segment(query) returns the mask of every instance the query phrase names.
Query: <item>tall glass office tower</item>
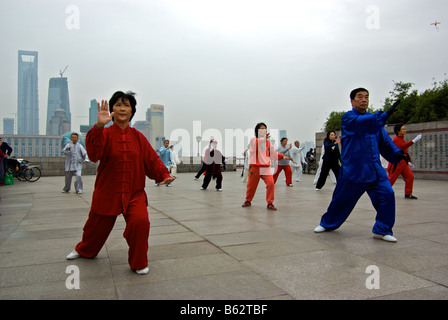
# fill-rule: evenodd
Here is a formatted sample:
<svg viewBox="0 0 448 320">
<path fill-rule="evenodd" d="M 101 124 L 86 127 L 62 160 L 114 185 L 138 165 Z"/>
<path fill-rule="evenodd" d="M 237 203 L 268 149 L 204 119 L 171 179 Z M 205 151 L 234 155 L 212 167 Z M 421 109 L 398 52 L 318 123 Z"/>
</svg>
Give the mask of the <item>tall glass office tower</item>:
<svg viewBox="0 0 448 320">
<path fill-rule="evenodd" d="M 150 144 L 156 149 L 160 148 L 163 144 L 163 140 L 165 140 L 164 131 L 164 106 L 157 104 L 152 104 L 148 110 L 147 108 L 146 117 L 147 121 L 151 124 L 152 128 L 151 139 Z"/>
<path fill-rule="evenodd" d="M 53 117 L 57 116 L 61 116 L 65 117 L 64 122 L 70 125 L 71 125 L 71 117 L 69 97 L 68 84 L 67 78 L 62 76 L 57 78 L 50 78 L 49 84 L 48 99 L 47 111 L 46 130 L 46 135 L 60 135 L 65 133 L 63 128 L 59 125 L 55 125 L 55 121 L 52 122 Z M 71 131 L 70 127 L 68 130 Z"/>
<path fill-rule="evenodd" d="M 39 135 L 39 116 L 38 93 L 38 52 L 34 51 L 27 51 L 19 50 L 18 53 L 18 120 L 17 133 L 20 135 Z"/>
</svg>

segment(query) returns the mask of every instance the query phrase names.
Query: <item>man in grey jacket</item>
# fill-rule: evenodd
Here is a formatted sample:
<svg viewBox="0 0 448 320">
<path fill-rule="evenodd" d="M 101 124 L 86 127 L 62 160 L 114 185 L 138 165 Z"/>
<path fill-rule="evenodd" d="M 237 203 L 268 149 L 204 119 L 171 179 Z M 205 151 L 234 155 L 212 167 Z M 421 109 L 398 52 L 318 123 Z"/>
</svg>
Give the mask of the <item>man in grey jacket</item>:
<svg viewBox="0 0 448 320">
<path fill-rule="evenodd" d="M 65 185 L 62 192 L 69 193 L 71 186 L 72 176 L 75 175 L 75 183 L 74 183 L 76 194 L 82 194 L 83 190 L 83 186 L 81 174 L 82 166 L 83 161 L 87 161 L 87 153 L 83 146 L 78 142 L 79 138 L 78 134 L 74 132 L 71 135 L 70 141 L 62 150 L 66 157 L 65 166 Z"/>
</svg>

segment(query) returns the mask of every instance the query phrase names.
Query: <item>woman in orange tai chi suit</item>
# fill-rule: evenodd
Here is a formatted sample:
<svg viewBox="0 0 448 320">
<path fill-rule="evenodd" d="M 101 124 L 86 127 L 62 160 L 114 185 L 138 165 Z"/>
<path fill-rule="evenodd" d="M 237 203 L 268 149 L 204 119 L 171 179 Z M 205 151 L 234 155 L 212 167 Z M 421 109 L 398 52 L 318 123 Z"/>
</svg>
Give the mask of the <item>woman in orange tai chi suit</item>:
<svg viewBox="0 0 448 320">
<path fill-rule="evenodd" d="M 250 140 L 249 147 L 250 158 L 249 161 L 248 180 L 246 194 L 246 200 L 241 207 L 246 207 L 251 206 L 251 202 L 255 194 L 260 178 L 266 183 L 266 193 L 267 209 L 272 210 L 277 210 L 273 203 L 275 194 L 275 187 L 274 180 L 270 166 L 272 161 L 274 163 L 278 160 L 287 159 L 282 153 L 277 153 L 269 140 L 269 133 L 267 133 L 267 126 L 263 123 L 258 123 L 255 128 L 255 137 Z"/>
<path fill-rule="evenodd" d="M 138 274 L 145 274 L 149 272 L 147 255 L 150 224 L 147 209 L 148 202 L 145 190 L 145 176 L 165 184 L 173 182 L 175 178 L 171 177 L 168 170 L 144 136 L 139 131 L 130 127 L 129 123 L 136 111 L 136 101 L 132 92 L 125 93 L 118 90 L 112 97 L 108 103 L 104 100 L 98 106 L 98 121 L 88 133 L 86 139 L 86 147 L 89 158 L 94 162 L 100 161 L 98 168 L 89 216 L 84 226 L 82 239 L 67 257 L 68 261 L 81 257 L 92 258 L 97 256 L 107 239 L 114 225 L 118 215 L 123 214 L 126 223 L 126 227 L 123 234 L 129 246 L 128 257 L 129 267 Z M 113 119 L 113 125 L 109 127 L 104 126 Z"/>
</svg>

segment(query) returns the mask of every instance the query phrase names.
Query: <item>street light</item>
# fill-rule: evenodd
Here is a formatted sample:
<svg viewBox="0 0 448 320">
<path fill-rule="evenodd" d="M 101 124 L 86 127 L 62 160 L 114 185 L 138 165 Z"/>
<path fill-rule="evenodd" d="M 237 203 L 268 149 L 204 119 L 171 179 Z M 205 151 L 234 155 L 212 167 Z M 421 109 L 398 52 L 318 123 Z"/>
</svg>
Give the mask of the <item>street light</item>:
<svg viewBox="0 0 448 320">
<path fill-rule="evenodd" d="M 200 151 L 199 153 L 200 149 L 200 143 L 202 139 L 202 138 L 201 136 L 197 136 L 196 139 L 198 143 L 198 152 L 197 156 L 200 156 Z"/>
</svg>

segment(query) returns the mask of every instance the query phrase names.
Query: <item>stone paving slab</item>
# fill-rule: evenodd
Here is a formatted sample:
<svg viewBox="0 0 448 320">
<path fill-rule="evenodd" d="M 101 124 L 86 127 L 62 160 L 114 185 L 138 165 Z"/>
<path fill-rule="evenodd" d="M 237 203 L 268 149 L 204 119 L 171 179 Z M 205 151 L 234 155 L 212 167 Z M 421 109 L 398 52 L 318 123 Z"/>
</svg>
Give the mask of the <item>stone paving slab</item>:
<svg viewBox="0 0 448 320">
<path fill-rule="evenodd" d="M 382 299 L 386 300 L 413 299 L 448 300 L 448 196 L 448 181 L 415 180 L 413 193 L 420 198 L 416 201 L 403 199 L 404 184 L 400 180 L 395 184 L 397 214 L 394 234 L 399 240 L 394 244 L 373 239 L 371 231 L 376 215 L 367 195 L 363 196 L 344 225 L 338 231 L 317 234 L 313 231 L 329 204 L 334 186 L 329 179 L 321 191 L 315 191 L 312 183 L 314 176 L 306 175 L 291 188 L 286 186 L 282 174 L 276 184 L 276 213 L 266 209 L 264 184 L 261 180 L 252 207 L 242 208 L 246 187 L 238 172 L 224 172 L 223 192 L 215 192 L 213 179 L 208 190 L 200 190 L 202 180 L 193 180 L 194 173 L 181 173 L 171 187 L 156 187 L 148 178 L 146 190 L 149 198 L 149 212 L 151 224 L 149 257 L 150 273 L 142 276 L 131 271 L 127 263 L 127 244 L 122 235 L 126 224 L 120 215 L 104 247 L 96 258 L 67 261 L 65 257 L 81 239 L 83 226 L 89 212 L 95 176 L 84 176 L 84 194 L 62 193 L 63 177 L 44 177 L 34 183 L 16 181 L 13 186 L 0 187 L 0 299 L 60 300 L 96 299 L 109 300 L 262 300 L 342 299 L 351 300 Z M 366 272 L 367 267 L 374 265 L 379 269 L 379 289 L 368 289 L 365 282 L 371 274 Z M 75 266 L 79 269 L 80 289 L 67 289 L 67 279 L 72 275 L 65 268 Z"/>
</svg>

